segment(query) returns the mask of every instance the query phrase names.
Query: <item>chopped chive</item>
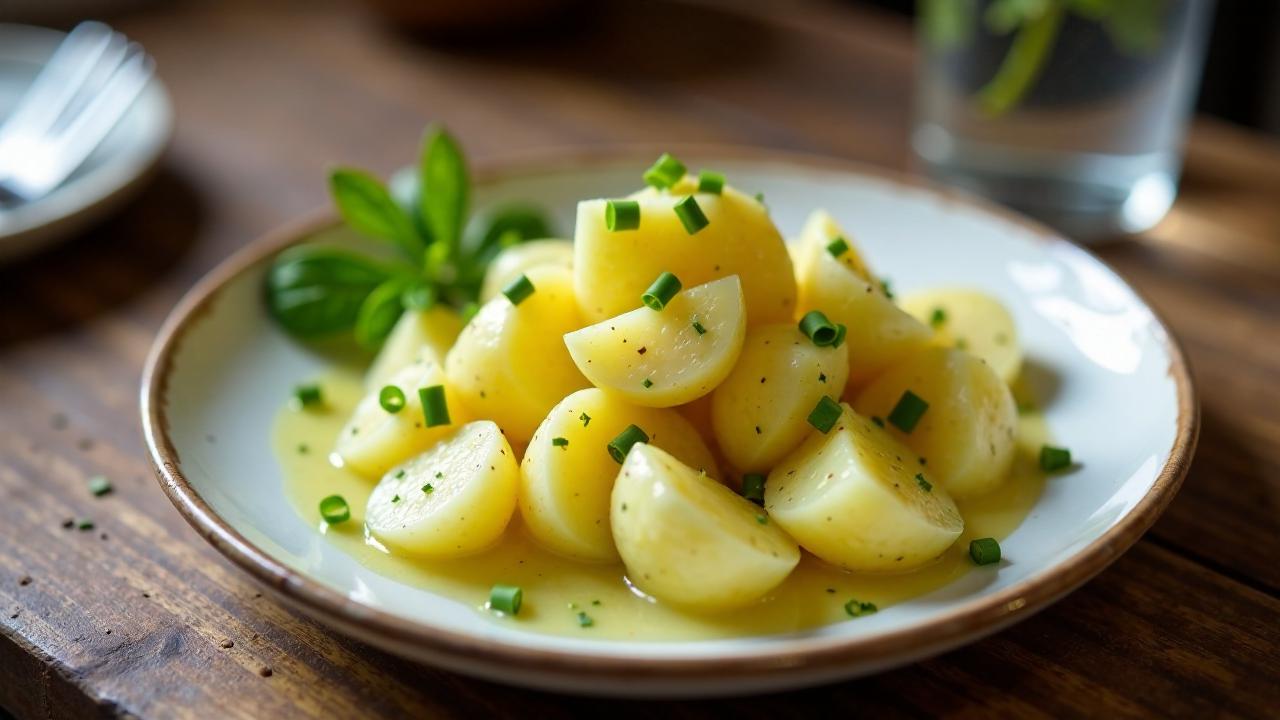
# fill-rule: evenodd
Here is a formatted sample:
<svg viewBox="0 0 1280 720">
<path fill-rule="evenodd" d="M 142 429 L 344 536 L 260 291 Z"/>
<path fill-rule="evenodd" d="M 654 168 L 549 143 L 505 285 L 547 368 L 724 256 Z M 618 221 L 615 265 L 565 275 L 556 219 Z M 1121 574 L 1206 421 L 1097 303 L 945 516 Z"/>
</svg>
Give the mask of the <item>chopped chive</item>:
<svg viewBox="0 0 1280 720">
<path fill-rule="evenodd" d="M 915 478 L 918 485 L 926 492 L 931 492 L 933 485 L 924 477 L 922 473 L 916 473 Z"/>
<path fill-rule="evenodd" d="M 1070 467 L 1072 463 L 1071 454 L 1069 449 L 1043 445 L 1041 449 L 1039 460 L 1041 469 L 1047 472 L 1052 472 L 1064 469 Z"/>
<path fill-rule="evenodd" d="M 462 308 L 460 312 L 462 320 L 465 323 L 469 322 L 479 311 L 480 307 L 479 303 L 472 301 L 468 301 Z"/>
<path fill-rule="evenodd" d="M 725 182 L 725 178 L 723 174 L 712 171 L 703 170 L 699 173 L 698 186 L 698 192 L 720 195 L 722 193 Z"/>
<path fill-rule="evenodd" d="M 674 205 L 674 210 L 688 234 L 693 235 L 705 228 L 710 223 L 693 196 L 687 196 Z"/>
<path fill-rule="evenodd" d="M 309 445 L 305 443 L 300 443 L 297 447 L 298 454 L 308 454 L 310 450 Z"/>
<path fill-rule="evenodd" d="M 526 275 L 522 274 L 510 283 L 501 291 L 513 305 L 518 305 L 535 292 L 535 287 Z"/>
<path fill-rule="evenodd" d="M 434 385 L 429 387 L 418 389 L 427 428 L 443 425 L 447 425 L 451 422 L 443 385 Z"/>
<path fill-rule="evenodd" d="M 593 618 L 586 613 L 581 611 L 577 612 L 577 621 L 580 627 L 585 628 L 593 626 L 594 622 Z"/>
<path fill-rule="evenodd" d="M 652 283 L 641 298 L 643 304 L 653 310 L 661 312 L 682 287 L 681 281 L 671 272 L 663 271 Z"/>
<path fill-rule="evenodd" d="M 834 257 L 839 258 L 851 249 L 845 238 L 837 236 L 826 247 L 827 251 Z"/>
<path fill-rule="evenodd" d="M 880 288 L 887 299 L 893 300 L 895 296 L 891 288 L 891 280 L 888 278 L 880 278 Z"/>
<path fill-rule="evenodd" d="M 638 426 L 631 424 L 610 442 L 607 447 L 609 454 L 617 463 L 622 464 L 633 446 L 637 443 L 645 443 L 649 442 L 649 436 Z"/>
<path fill-rule="evenodd" d="M 405 469 L 399 469 L 394 476 L 397 479 L 401 479 L 405 477 L 406 473 Z"/>
<path fill-rule="evenodd" d="M 903 394 L 887 417 L 888 422 L 906 433 L 911 433 L 929 407 L 928 403 L 908 389 Z"/>
<path fill-rule="evenodd" d="M 591 417 L 587 413 L 583 412 L 580 416 L 580 420 L 582 421 L 583 427 L 587 427 L 591 421 Z"/>
<path fill-rule="evenodd" d="M 399 494 L 395 494 L 391 500 L 391 503 L 395 504 L 396 503 L 400 502 L 401 498 Z"/>
<path fill-rule="evenodd" d="M 756 520 L 758 524 L 764 525 L 768 523 L 768 517 L 763 514 L 756 515 Z"/>
<path fill-rule="evenodd" d="M 566 448 L 569 443 L 568 439 L 563 437 L 554 437 L 551 442 L 553 446 L 557 447 Z"/>
<path fill-rule="evenodd" d="M 765 475 L 756 473 L 749 473 L 742 476 L 742 493 L 743 497 L 759 505 L 763 505 L 764 499 Z"/>
<path fill-rule="evenodd" d="M 340 495 L 331 495 L 321 500 L 319 504 L 319 509 L 322 517 L 326 523 L 332 525 L 344 522 L 350 519 L 350 509 L 346 500 Z"/>
<path fill-rule="evenodd" d="M 766 204 L 765 203 L 765 196 L 763 192 L 757 192 L 754 196 L 755 200 L 762 205 Z"/>
<path fill-rule="evenodd" d="M 379 394 L 379 403 L 386 412 L 393 414 L 400 412 L 404 407 L 406 403 L 406 399 L 403 391 L 398 387 L 394 385 L 386 385 L 381 390 Z"/>
<path fill-rule="evenodd" d="M 104 476 L 100 475 L 92 476 L 88 481 L 88 488 L 91 494 L 97 497 L 100 497 L 113 491 L 113 487 L 109 480 Z"/>
<path fill-rule="evenodd" d="M 77 530 L 85 531 L 94 529 L 95 523 L 91 519 L 85 518 L 81 518 L 76 521 Z"/>
<path fill-rule="evenodd" d="M 860 617 L 877 612 L 878 608 L 874 603 L 866 602 L 862 602 L 855 599 L 852 599 L 845 604 L 844 608 L 847 614 L 851 617 Z"/>
<path fill-rule="evenodd" d="M 442 471 L 437 471 L 435 475 L 436 480 L 437 479 L 443 479 L 444 475 Z"/>
<path fill-rule="evenodd" d="M 593 599 L 590 603 L 594 606 L 599 606 L 603 603 L 598 599 Z"/>
<path fill-rule="evenodd" d="M 321 405 L 323 402 L 322 390 L 318 384 L 308 384 L 295 387 L 294 392 L 294 396 L 301 407 L 307 408 Z"/>
<path fill-rule="evenodd" d="M 654 383 L 650 378 L 645 378 L 642 383 L 643 387 L 647 389 L 652 387 Z"/>
<path fill-rule="evenodd" d="M 806 313 L 798 324 L 799 330 L 817 346 L 824 347 L 834 344 L 838 332 L 836 327 L 820 310 L 813 310 Z"/>
<path fill-rule="evenodd" d="M 987 538 L 975 539 L 970 542 L 969 551 L 970 556 L 977 565 L 986 565 L 999 562 L 1001 558 L 1001 550 L 998 542 L 993 538 Z"/>
<path fill-rule="evenodd" d="M 434 490 L 434 486 L 430 483 L 426 483 L 421 487 L 421 491 L 425 494 L 431 494 Z"/>
<path fill-rule="evenodd" d="M 692 322 L 692 326 L 696 332 L 700 335 L 704 335 L 707 331 L 705 327 L 695 318 Z"/>
<path fill-rule="evenodd" d="M 931 326 L 936 328 L 939 327 L 945 323 L 947 319 L 947 314 L 945 309 L 941 307 L 936 307 L 932 309 L 929 322 Z"/>
<path fill-rule="evenodd" d="M 663 153 L 643 175 L 644 182 L 660 190 L 665 190 L 681 180 L 688 170 L 678 159 L 668 153 Z"/>
<path fill-rule="evenodd" d="M 640 206 L 637 201 L 629 200 L 610 200 L 606 202 L 605 215 L 605 223 L 608 230 L 614 232 L 636 230 L 640 225 Z"/>
<path fill-rule="evenodd" d="M 807 418 L 809 424 L 824 434 L 828 433 L 836 423 L 842 413 L 842 408 L 837 402 L 828 396 L 823 395 Z"/>
<path fill-rule="evenodd" d="M 831 345 L 832 348 L 839 348 L 843 343 L 846 338 L 847 333 L 847 329 L 846 325 L 842 323 L 838 323 L 836 326 L 836 335 Z"/>
<path fill-rule="evenodd" d="M 495 584 L 491 589 L 489 600 L 489 609 L 511 615 L 517 615 L 522 605 L 522 589 L 517 586 L 501 584 Z"/>
</svg>

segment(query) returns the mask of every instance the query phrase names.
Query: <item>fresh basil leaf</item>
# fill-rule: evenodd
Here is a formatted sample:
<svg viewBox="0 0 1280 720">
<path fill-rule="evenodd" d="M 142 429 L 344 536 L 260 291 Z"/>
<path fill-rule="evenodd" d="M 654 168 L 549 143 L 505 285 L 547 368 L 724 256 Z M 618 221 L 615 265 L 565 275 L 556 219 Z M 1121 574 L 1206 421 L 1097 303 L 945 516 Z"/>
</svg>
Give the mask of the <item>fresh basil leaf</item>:
<svg viewBox="0 0 1280 720">
<path fill-rule="evenodd" d="M 354 335 L 358 344 L 368 349 L 377 349 L 390 333 L 404 309 L 402 299 L 405 288 L 404 280 L 392 279 L 384 282 L 371 291 L 361 305 L 355 322 Z"/>
<path fill-rule="evenodd" d="M 301 246 L 279 254 L 273 262 L 266 279 L 266 296 L 269 313 L 288 333 L 304 338 L 314 338 L 350 330 L 355 324 L 360 307 L 370 293 L 391 276 L 390 270 L 355 253 L 325 247 Z"/>
<path fill-rule="evenodd" d="M 445 243 L 452 253 L 459 246 L 469 201 L 470 182 L 465 159 L 455 140 L 444 130 L 434 126 L 428 128 L 423 143 L 419 169 L 420 211 L 434 241 Z"/>
<path fill-rule="evenodd" d="M 349 226 L 361 233 L 392 242 L 398 246 L 415 264 L 421 262 L 425 244 L 416 231 L 411 218 L 397 205 L 384 185 L 375 177 L 362 171 L 340 167 L 330 174 L 330 191 L 343 218 Z"/>
</svg>

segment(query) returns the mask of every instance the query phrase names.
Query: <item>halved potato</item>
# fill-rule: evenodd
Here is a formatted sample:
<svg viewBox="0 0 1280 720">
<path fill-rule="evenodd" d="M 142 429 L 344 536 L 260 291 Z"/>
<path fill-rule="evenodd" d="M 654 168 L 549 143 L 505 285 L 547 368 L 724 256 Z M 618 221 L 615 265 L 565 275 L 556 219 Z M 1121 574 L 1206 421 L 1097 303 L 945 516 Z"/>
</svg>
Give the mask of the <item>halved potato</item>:
<svg viewBox="0 0 1280 720">
<path fill-rule="evenodd" d="M 446 359 L 445 367 L 451 384 L 466 407 L 476 416 L 494 420 L 514 444 L 525 444 L 549 410 L 566 395 L 588 385 L 566 350 L 562 335 L 581 327 L 569 269 L 544 264 L 530 269 L 525 273 L 536 290 L 518 305 L 513 305 L 503 294 L 487 302 L 463 330 Z"/>
<path fill-rule="evenodd" d="M 662 450 L 642 443 L 632 447 L 613 486 L 611 515 L 614 539 L 631 581 L 644 591 L 664 601 L 704 610 L 718 610 L 752 603 L 782 582 L 800 560 L 796 543 L 774 524 L 762 509 L 713 479 L 689 467 Z"/>
<path fill-rule="evenodd" d="M 654 407 L 669 407 L 686 403 L 710 392 L 730 373 L 742 347 L 746 324 L 741 283 L 737 276 L 730 276 L 680 292 L 659 312 L 644 306 L 564 336 L 564 341 L 577 367 L 594 385 L 619 394 L 635 404 Z"/>
<path fill-rule="evenodd" d="M 855 571 L 897 571 L 918 567 L 938 558 L 963 532 L 963 520 L 953 500 L 927 467 L 920 465 L 917 457 L 883 429 L 843 405 L 844 412 L 836 425 L 825 435 L 815 430 L 807 440 L 772 471 L 766 481 L 765 506 L 771 517 L 806 549 L 827 562 Z"/>
<path fill-rule="evenodd" d="M 516 505 L 518 468 L 512 450 L 497 425 L 488 421 L 475 421 L 457 428 L 426 452 L 386 473 L 368 498 L 365 517 L 368 529 L 380 542 L 412 553 L 442 558 L 463 556 L 481 551 L 497 542 L 510 520 Z"/>
<path fill-rule="evenodd" d="M 958 288 L 944 288 L 914 293 L 903 298 L 902 308 L 921 321 L 933 326 L 935 343 L 964 350 L 986 362 L 1002 380 L 1011 385 L 1021 371 L 1022 353 L 1013 319 L 1006 307 L 996 298 L 977 290 Z"/>
<path fill-rule="evenodd" d="M 810 428 L 806 418 L 823 395 L 839 397 L 843 391 L 848 372 L 848 354 L 844 348 L 818 347 L 792 323 L 756 326 L 748 330 L 741 354 L 731 373 L 712 393 L 712 421 L 718 448 L 738 471 L 765 472 L 803 441 Z"/>
<path fill-rule="evenodd" d="M 428 309 L 421 311 L 407 310 L 402 314 L 366 373 L 365 385 L 368 390 L 376 390 L 386 385 L 389 378 L 404 367 L 421 360 L 432 360 L 440 364 L 456 339 L 464 324 L 458 312 L 454 309 L 442 304 L 437 304 Z"/>
<path fill-rule="evenodd" d="M 499 295 L 508 284 L 530 269 L 539 265 L 549 264 L 567 268 L 571 267 L 573 255 L 573 246 L 570 241 L 562 239 L 542 239 L 522 242 L 502 250 L 487 267 L 480 295 L 480 301 L 485 302 Z"/>
<path fill-rule="evenodd" d="M 357 405 L 350 419 L 337 438 L 334 449 L 348 469 L 369 479 L 378 478 L 391 467 L 423 451 L 469 418 L 467 411 L 438 361 L 426 358 L 402 368 L 383 383 L 370 389 Z M 426 428 L 419 390 L 437 385 L 444 386 L 451 424 Z M 402 390 L 406 403 L 397 413 L 390 413 L 381 406 L 379 398 L 381 388 L 386 385 L 394 385 Z"/>
<path fill-rule="evenodd" d="M 890 432 L 904 442 L 916 456 L 926 458 L 929 469 L 952 496 L 962 499 L 985 494 L 1003 483 L 1009 472 L 1016 446 L 1017 409 L 1008 387 L 987 364 L 960 350 L 934 347 L 926 349 L 887 371 L 858 394 L 852 405 L 860 414 L 882 418 Z M 907 389 L 926 401 L 929 406 L 910 433 L 905 433 L 889 421 L 890 414 Z"/>
<path fill-rule="evenodd" d="M 663 271 L 673 272 L 688 288 L 734 274 L 741 278 L 749 323 L 781 322 L 793 318 L 796 296 L 795 281 L 786 245 L 760 202 L 726 185 L 722 194 L 693 194 L 710 223 L 695 235 L 689 234 L 674 211 L 675 203 L 696 190 L 687 179 L 670 192 L 647 190 L 632 196 L 640 205 L 640 226 L 637 230 L 612 232 L 605 225 L 606 199 L 579 202 L 575 234 L 574 283 L 584 318 L 594 323 L 634 309 L 651 282 Z"/>
<path fill-rule="evenodd" d="M 571 394 L 554 407 L 534 435 L 521 462 L 520 508 L 527 527 L 538 542 L 561 554 L 586 561 L 606 562 L 618 560 L 610 525 L 610 495 L 620 466 L 607 451 L 607 445 L 632 423 L 642 429 L 649 438 L 649 443 L 666 451 L 685 464 L 718 478 L 718 471 L 713 456 L 689 422 L 674 410 L 636 406 L 597 388 L 588 388 Z"/>
</svg>

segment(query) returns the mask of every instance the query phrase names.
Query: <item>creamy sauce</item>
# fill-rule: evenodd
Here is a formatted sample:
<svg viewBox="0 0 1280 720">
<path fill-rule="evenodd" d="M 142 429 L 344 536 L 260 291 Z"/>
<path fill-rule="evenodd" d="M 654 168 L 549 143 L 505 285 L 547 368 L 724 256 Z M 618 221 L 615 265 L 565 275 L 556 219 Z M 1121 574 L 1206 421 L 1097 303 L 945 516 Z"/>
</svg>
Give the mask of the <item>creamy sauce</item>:
<svg viewBox="0 0 1280 720">
<path fill-rule="evenodd" d="M 790 632 L 850 619 L 843 607 L 850 599 L 875 603 L 880 609 L 932 591 L 975 569 L 967 554 L 969 539 L 983 537 L 1003 539 L 1020 525 L 1042 492 L 1044 478 L 1038 467 L 1038 448 L 1049 438 L 1042 416 L 1033 412 L 1019 415 L 1019 447 L 1011 478 L 995 492 L 985 497 L 958 504 L 965 521 L 965 533 L 937 562 L 924 568 L 898 574 L 858 574 L 841 571 L 806 555 L 785 582 L 757 604 L 721 614 L 701 615 L 655 602 L 629 587 L 622 564 L 592 565 L 562 558 L 540 548 L 525 531 L 517 513 L 500 544 L 481 554 L 447 562 L 390 554 L 363 530 L 364 507 L 374 484 L 332 464 L 328 458 L 336 436 L 363 393 L 361 374 L 345 369 L 319 378 L 327 404 L 324 410 L 300 411 L 287 406 L 278 411 L 272 442 L 285 476 L 285 492 L 301 517 L 318 527 L 330 542 L 374 572 L 475 607 L 482 614 L 491 586 L 499 582 L 517 585 L 524 590 L 524 604 L 517 618 L 492 617 L 494 622 L 514 623 L 528 630 L 569 636 L 661 641 L 705 639 Z M 344 496 L 351 506 L 352 520 L 337 526 L 326 526 L 318 513 L 319 500 L 334 493 Z M 578 612 L 586 612 L 595 623 L 587 628 L 579 626 Z M 1014 390 L 1021 402 L 1024 393 Z"/>
</svg>

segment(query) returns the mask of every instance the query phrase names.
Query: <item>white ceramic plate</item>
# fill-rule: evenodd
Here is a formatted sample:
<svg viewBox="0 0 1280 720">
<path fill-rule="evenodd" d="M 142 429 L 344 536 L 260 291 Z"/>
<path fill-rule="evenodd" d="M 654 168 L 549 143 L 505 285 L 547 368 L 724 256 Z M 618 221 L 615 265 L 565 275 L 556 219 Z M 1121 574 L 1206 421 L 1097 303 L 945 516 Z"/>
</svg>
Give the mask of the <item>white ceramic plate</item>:
<svg viewBox="0 0 1280 720">
<path fill-rule="evenodd" d="M 158 161 L 172 134 L 173 115 L 168 95 L 160 81 L 154 77 L 113 130 L 68 180 L 44 198 L 12 209 L 0 210 L 0 262 L 11 259 L 63 238 L 102 216 L 128 198 Z M 5 118 L 20 100 L 41 67 L 64 37 L 64 33 L 37 27 L 0 23 L 0 119 Z"/>
<path fill-rule="evenodd" d="M 996 573 L 972 573 L 938 591 L 858 620 L 791 635 L 677 643 L 640 643 L 543 636 L 489 621 L 469 606 L 421 591 L 369 571 L 324 541 L 288 504 L 269 442 L 270 424 L 289 387 L 324 370 L 324 360 L 281 334 L 264 313 L 260 290 L 267 259 L 281 247 L 305 238 L 351 239 L 330 220 L 314 221 L 263 240 L 225 263 L 191 291 L 165 324 L 148 362 L 142 389 L 142 415 L 148 443 L 164 489 L 187 519 L 221 551 L 293 604 L 335 628 L 410 658 L 503 682 L 584 693 L 671 696 L 758 692 L 811 684 L 877 671 L 952 648 L 1026 617 L 1094 576 L 1140 536 L 1176 492 L 1194 448 L 1198 416 L 1190 379 L 1177 346 L 1146 304 L 1100 260 L 1038 226 L 967 200 L 829 162 L 738 151 L 680 150 L 692 167 L 721 168 L 737 186 L 762 192 L 783 233 L 794 234 L 812 207 L 827 207 L 901 291 L 955 284 L 980 287 L 1000 297 L 1013 312 L 1030 362 L 1041 369 L 1032 378 L 1053 432 L 1083 463 L 1082 469 L 1051 481 L 1025 523 L 1003 542 L 1008 562 Z M 575 201 L 584 197 L 615 196 L 634 188 L 648 155 L 524 164 L 482 174 L 476 201 L 531 200 L 553 210 L 564 233 L 571 230 Z"/>
</svg>

